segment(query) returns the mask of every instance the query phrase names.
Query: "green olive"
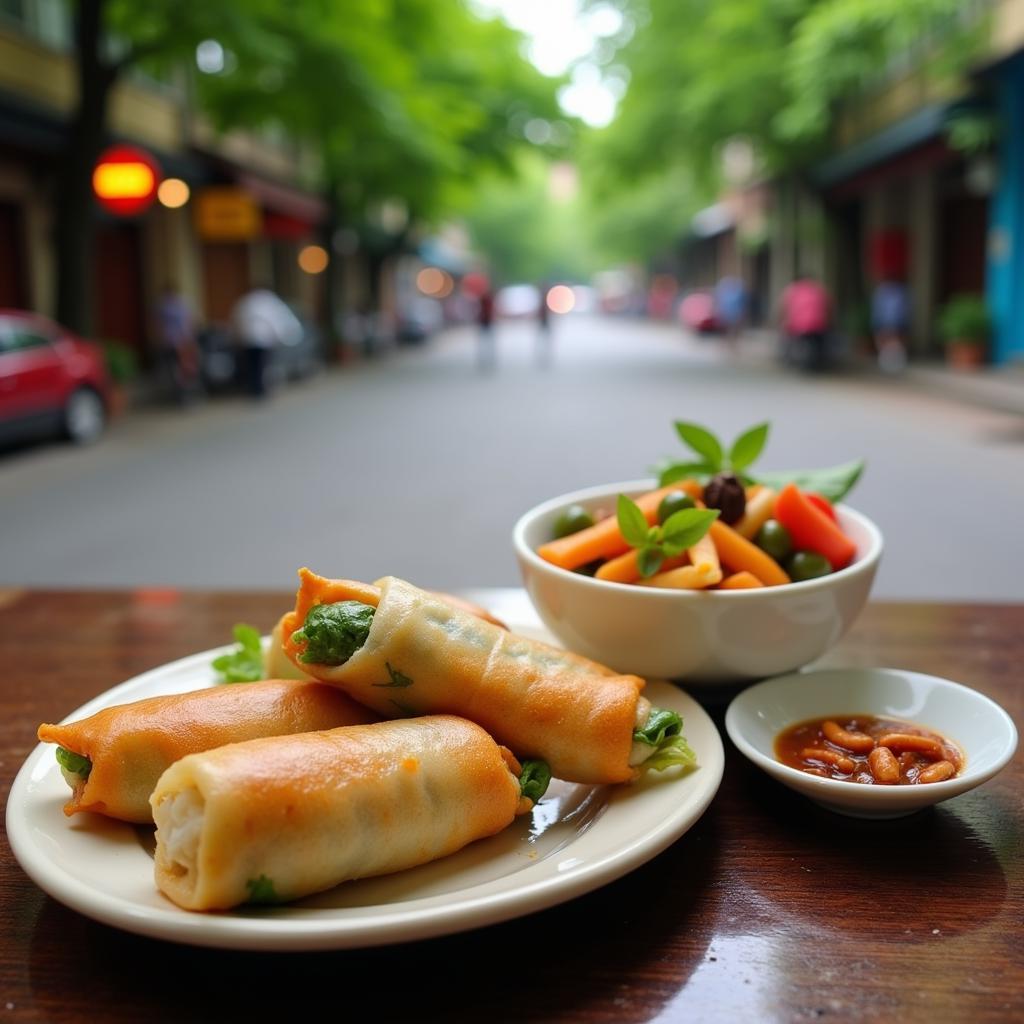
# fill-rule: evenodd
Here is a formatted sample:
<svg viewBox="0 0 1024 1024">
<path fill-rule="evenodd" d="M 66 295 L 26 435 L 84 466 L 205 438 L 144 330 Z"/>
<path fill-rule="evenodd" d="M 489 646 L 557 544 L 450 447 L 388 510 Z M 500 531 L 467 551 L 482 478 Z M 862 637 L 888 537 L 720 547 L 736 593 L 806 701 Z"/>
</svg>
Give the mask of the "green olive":
<svg viewBox="0 0 1024 1024">
<path fill-rule="evenodd" d="M 832 570 L 829 562 L 825 557 L 815 552 L 807 551 L 797 551 L 787 562 L 786 569 L 792 580 L 796 582 L 813 579 L 830 574 Z"/>
<path fill-rule="evenodd" d="M 691 496 L 680 490 L 667 493 L 659 504 L 657 511 L 657 520 L 659 525 L 663 525 L 671 515 L 681 510 L 696 508 L 696 503 Z"/>
<path fill-rule="evenodd" d="M 792 538 L 787 528 L 775 519 L 769 519 L 760 528 L 755 538 L 755 544 L 776 561 L 781 564 L 790 556 L 793 550 Z"/>
<path fill-rule="evenodd" d="M 582 506 L 574 503 L 562 511 L 556 519 L 553 528 L 553 535 L 555 539 L 559 539 L 574 534 L 595 524 L 591 514 Z"/>
</svg>

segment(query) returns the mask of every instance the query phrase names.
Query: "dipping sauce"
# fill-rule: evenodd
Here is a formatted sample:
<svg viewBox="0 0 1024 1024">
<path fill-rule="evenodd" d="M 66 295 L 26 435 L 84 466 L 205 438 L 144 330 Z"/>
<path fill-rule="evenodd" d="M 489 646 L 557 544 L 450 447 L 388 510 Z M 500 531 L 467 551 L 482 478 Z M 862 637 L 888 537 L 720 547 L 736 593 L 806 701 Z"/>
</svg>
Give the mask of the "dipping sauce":
<svg viewBox="0 0 1024 1024">
<path fill-rule="evenodd" d="M 955 777 L 963 769 L 964 755 L 956 744 L 937 733 L 910 722 L 859 714 L 841 714 L 797 723 L 780 733 L 775 740 L 775 756 L 783 764 L 819 777 L 870 785 L 912 785 L 933 783 Z"/>
</svg>

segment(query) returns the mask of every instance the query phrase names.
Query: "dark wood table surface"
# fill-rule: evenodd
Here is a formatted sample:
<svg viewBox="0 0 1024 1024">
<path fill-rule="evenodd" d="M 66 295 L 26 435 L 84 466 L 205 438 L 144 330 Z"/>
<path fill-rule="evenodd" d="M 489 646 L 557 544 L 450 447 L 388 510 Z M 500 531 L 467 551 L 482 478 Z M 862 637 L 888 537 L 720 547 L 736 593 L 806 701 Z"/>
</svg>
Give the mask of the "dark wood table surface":
<svg viewBox="0 0 1024 1024">
<path fill-rule="evenodd" d="M 726 746 L 726 770 L 719 793 L 700 821 L 667 851 L 631 874 L 593 893 L 537 914 L 470 933 L 397 946 L 328 953 L 247 953 L 190 948 L 135 936 L 94 922 L 48 898 L 22 873 L 5 840 L 0 846 L 0 1021 L 158 1021 L 300 1019 L 315 1011 L 340 1020 L 594 1021 L 1024 1021 L 1024 757 L 1021 752 L 995 780 L 934 809 L 890 822 L 864 822 L 830 814 L 775 783 L 739 755 L 724 734 L 721 705 L 711 710 Z M 55 721 L 119 681 L 180 656 L 226 642 L 235 621 L 247 621 L 268 629 L 288 603 L 288 594 L 185 592 L 153 589 L 111 592 L 0 591 L 0 784 L 4 800 L 43 720 Z M 828 659 L 829 664 L 902 667 L 961 680 L 998 701 L 1018 723 L 1024 722 L 1024 606 L 873 604 Z"/>
</svg>

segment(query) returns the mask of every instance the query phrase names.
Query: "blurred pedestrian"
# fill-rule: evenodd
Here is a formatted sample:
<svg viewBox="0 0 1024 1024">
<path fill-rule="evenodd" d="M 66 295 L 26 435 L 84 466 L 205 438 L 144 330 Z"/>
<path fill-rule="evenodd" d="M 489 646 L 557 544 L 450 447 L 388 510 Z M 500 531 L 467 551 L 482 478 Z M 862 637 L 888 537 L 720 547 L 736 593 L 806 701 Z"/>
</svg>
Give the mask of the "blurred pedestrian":
<svg viewBox="0 0 1024 1024">
<path fill-rule="evenodd" d="M 882 372 L 897 373 L 905 368 L 907 361 L 906 339 L 909 332 L 910 310 L 909 294 L 906 285 L 898 280 L 881 280 L 875 288 L 872 298 L 872 327 L 878 364 Z"/>
<path fill-rule="evenodd" d="M 747 315 L 747 294 L 744 282 L 737 276 L 728 275 L 721 278 L 715 287 L 714 296 L 715 314 L 725 339 L 731 349 L 735 349 L 740 334 Z"/>
<path fill-rule="evenodd" d="M 807 369 L 818 370 L 823 369 L 827 363 L 828 334 L 831 321 L 831 300 L 825 287 L 813 274 L 802 273 L 785 289 L 781 297 L 781 327 L 783 332 L 786 358 Z"/>
<path fill-rule="evenodd" d="M 496 363 L 496 357 L 494 333 L 495 305 L 495 296 L 489 286 L 480 295 L 478 299 L 477 315 L 478 333 L 478 365 L 481 370 L 488 370 L 493 369 Z"/>
<path fill-rule="evenodd" d="M 156 305 L 155 316 L 159 353 L 160 371 L 169 394 L 179 405 L 185 405 L 198 396 L 202 390 L 201 362 L 199 347 L 197 343 L 195 318 L 190 306 L 173 283 L 167 282 Z"/>
<path fill-rule="evenodd" d="M 553 351 L 553 344 L 551 318 L 551 311 L 548 302 L 548 287 L 545 283 L 538 287 L 537 314 L 536 357 L 537 364 L 543 368 L 549 367 L 552 363 Z"/>
<path fill-rule="evenodd" d="M 242 359 L 245 389 L 252 398 L 262 399 L 268 395 L 268 369 L 275 349 L 279 346 L 299 344 L 303 331 L 301 323 L 284 301 L 269 288 L 257 287 L 238 300 L 231 314 L 232 330 Z"/>
</svg>

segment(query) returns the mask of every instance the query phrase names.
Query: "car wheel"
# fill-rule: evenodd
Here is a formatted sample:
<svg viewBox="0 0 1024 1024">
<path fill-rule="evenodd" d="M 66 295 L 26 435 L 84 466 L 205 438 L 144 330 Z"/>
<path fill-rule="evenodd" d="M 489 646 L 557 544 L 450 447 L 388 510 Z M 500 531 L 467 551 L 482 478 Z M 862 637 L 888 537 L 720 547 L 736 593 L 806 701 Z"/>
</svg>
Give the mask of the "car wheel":
<svg viewBox="0 0 1024 1024">
<path fill-rule="evenodd" d="M 64 429 L 69 440 L 76 444 L 89 444 L 98 439 L 103 432 L 106 421 L 106 410 L 101 396 L 90 387 L 81 387 L 72 393 L 65 406 L 64 415 Z"/>
</svg>

